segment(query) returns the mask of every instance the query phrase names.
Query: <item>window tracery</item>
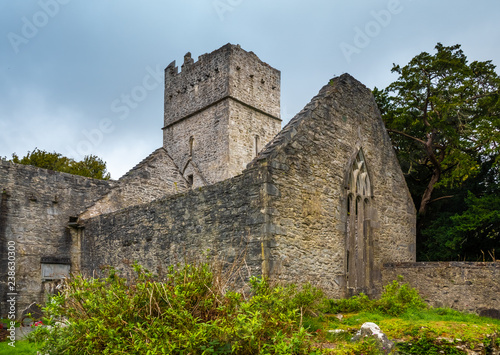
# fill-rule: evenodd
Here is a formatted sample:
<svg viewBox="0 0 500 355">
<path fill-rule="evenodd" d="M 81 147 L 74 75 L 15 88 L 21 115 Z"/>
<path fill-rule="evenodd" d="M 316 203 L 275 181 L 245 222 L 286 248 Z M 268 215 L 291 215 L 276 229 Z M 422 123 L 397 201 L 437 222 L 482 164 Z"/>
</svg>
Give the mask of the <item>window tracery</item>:
<svg viewBox="0 0 500 355">
<path fill-rule="evenodd" d="M 347 177 L 346 236 L 346 266 L 345 266 L 348 290 L 352 293 L 366 292 L 370 288 L 371 280 L 371 271 L 370 266 L 373 260 L 372 239 L 371 226 L 370 228 L 372 187 L 363 151 L 360 149 L 350 168 Z"/>
</svg>

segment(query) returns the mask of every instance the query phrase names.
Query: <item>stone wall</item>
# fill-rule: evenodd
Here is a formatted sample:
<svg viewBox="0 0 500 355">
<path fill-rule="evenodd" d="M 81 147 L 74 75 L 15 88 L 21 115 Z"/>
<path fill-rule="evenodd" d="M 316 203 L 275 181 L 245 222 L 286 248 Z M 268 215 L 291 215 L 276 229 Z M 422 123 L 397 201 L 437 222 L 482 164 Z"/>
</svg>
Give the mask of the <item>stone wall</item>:
<svg viewBox="0 0 500 355">
<path fill-rule="evenodd" d="M 238 46 L 230 46 L 231 52 L 229 71 L 229 96 L 254 108 L 272 117 L 276 118 L 280 118 L 280 71 L 263 62 L 252 52 L 247 52 Z"/>
<path fill-rule="evenodd" d="M 228 133 L 229 123 L 229 100 L 224 100 L 195 115 L 188 117 L 181 122 L 170 126 L 164 129 L 164 147 L 172 158 L 186 179 L 189 175 L 193 175 L 193 187 L 197 187 L 206 185 L 229 178 L 227 167 L 229 162 L 229 137 Z"/>
<path fill-rule="evenodd" d="M 69 217 L 76 216 L 109 191 L 115 183 L 111 181 L 96 180 L 8 162 L 0 161 L 0 194 L 1 199 L 0 232 L 1 270 L 7 270 L 7 243 L 14 240 L 16 244 L 16 274 L 17 308 L 18 312 L 31 303 L 44 301 L 44 290 L 52 288 L 51 281 L 42 282 L 41 260 L 45 257 L 48 264 L 73 263 L 72 254 L 75 246 L 68 229 Z M 6 276 L 0 279 L 1 315 L 5 316 L 7 310 L 5 300 L 7 299 Z"/>
<path fill-rule="evenodd" d="M 166 127 L 200 110 L 204 109 L 213 104 L 228 96 L 229 92 L 229 83 L 228 79 L 229 65 L 229 58 L 230 52 L 228 46 L 227 50 L 218 51 L 200 56 L 197 62 L 192 61 L 190 53 L 186 54 L 182 71 L 178 73 L 178 68 L 175 64 L 175 61 L 168 65 L 165 72 L 164 126 Z"/>
<path fill-rule="evenodd" d="M 319 93 L 280 133 L 257 158 L 254 164 L 265 163 L 271 176 L 273 191 L 266 209 L 270 223 L 270 255 L 271 265 L 282 278 L 292 281 L 314 281 L 330 291 L 332 296 L 341 297 L 346 295 L 347 279 L 346 250 L 347 186 L 346 179 L 354 156 L 362 149 L 366 158 L 366 162 L 372 183 L 373 195 L 371 199 L 371 219 L 366 221 L 370 226 L 372 243 L 365 242 L 366 255 L 362 256 L 357 266 L 366 268 L 368 283 L 353 291 L 374 293 L 372 280 L 380 277 L 380 267 L 384 261 L 415 261 L 415 210 L 402 173 L 370 90 L 348 75 L 343 75 L 324 87 Z"/>
<path fill-rule="evenodd" d="M 494 316 L 500 319 L 500 262 L 418 262 L 416 263 L 386 263 L 382 271 L 382 285 L 387 284 L 401 275 L 404 282 L 408 282 L 412 287 L 416 288 L 427 303 L 434 307 L 447 307 L 463 311 L 472 312 L 487 316 Z"/>
<path fill-rule="evenodd" d="M 262 61 L 252 52 L 248 52 L 235 45 L 228 44 L 215 51 L 199 56 L 198 61 L 194 62 L 190 53 L 186 54 L 181 73 L 173 61 L 165 70 L 165 107 L 164 126 L 166 127 L 214 104 L 225 98 L 229 97 L 242 102 L 275 118 L 280 118 L 280 72 Z"/>
<path fill-rule="evenodd" d="M 251 162 L 267 143 L 271 141 L 281 129 L 281 121 L 277 119 L 270 119 L 270 117 L 256 110 L 248 109 L 245 105 L 231 99 L 229 102 L 229 155 L 228 178 L 242 173 L 249 162 Z"/>
<path fill-rule="evenodd" d="M 127 208 L 123 210 L 82 221 L 80 232 L 82 251 L 82 272 L 89 274 L 99 270 L 101 265 L 112 265 L 122 270 L 128 270 L 126 265 L 135 261 L 156 273 L 170 264 L 186 260 L 202 260 L 207 252 L 231 263 L 243 252 L 246 256 L 246 265 L 242 270 L 245 275 L 261 273 L 262 260 L 262 234 L 265 222 L 261 206 L 266 194 L 265 185 L 265 177 L 257 169 L 232 179 L 174 196 L 162 198 L 151 203 Z"/>
<path fill-rule="evenodd" d="M 212 185 L 196 188 L 191 191 L 82 221 L 82 270 L 90 274 L 104 264 L 125 268 L 124 264 L 137 261 L 153 271 L 178 260 L 188 253 L 200 256 L 208 249 L 220 256 L 230 260 L 245 249 L 251 274 L 265 274 L 296 282 L 310 281 L 323 287 L 333 296 L 341 297 L 347 294 L 346 271 L 346 176 L 352 164 L 352 158 L 363 148 L 373 183 L 373 218 L 369 220 L 373 241 L 369 246 L 372 257 L 371 263 L 363 260 L 371 278 L 380 277 L 381 262 L 415 261 L 414 243 L 415 211 L 401 172 L 370 91 L 350 76 L 344 75 L 322 89 L 309 105 L 290 122 L 276 138 L 271 141 L 241 175 Z"/>
<path fill-rule="evenodd" d="M 195 63 L 188 52 L 180 73 L 174 62 L 167 67 L 165 73 L 165 106 L 164 147 L 180 170 L 184 177 L 196 187 L 212 184 L 240 174 L 248 163 L 253 159 L 258 151 L 278 133 L 281 127 L 280 112 L 280 72 L 261 61 L 251 52 L 247 52 L 237 46 L 229 44 L 211 53 L 200 56 Z"/>
<path fill-rule="evenodd" d="M 79 216 L 82 219 L 86 219 L 96 216 L 100 214 L 113 212 L 129 206 L 137 205 L 152 201 L 166 195 L 171 195 L 185 191 L 189 188 L 187 182 L 180 173 L 178 168 L 163 148 L 159 148 L 138 164 L 118 180 L 110 192 Z"/>
</svg>

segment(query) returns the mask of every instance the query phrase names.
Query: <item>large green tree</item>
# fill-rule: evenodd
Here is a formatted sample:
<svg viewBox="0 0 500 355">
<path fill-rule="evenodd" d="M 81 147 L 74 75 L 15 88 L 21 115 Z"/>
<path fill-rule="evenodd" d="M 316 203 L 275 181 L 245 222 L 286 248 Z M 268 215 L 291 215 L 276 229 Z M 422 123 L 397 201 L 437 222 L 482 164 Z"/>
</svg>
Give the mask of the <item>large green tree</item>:
<svg viewBox="0 0 500 355">
<path fill-rule="evenodd" d="M 437 43 L 434 54 L 423 52 L 412 58 L 406 66 L 394 65 L 391 72 L 398 74 L 398 78 L 384 90 L 374 89 L 374 94 L 391 137 L 419 213 L 419 237 L 429 237 L 429 233 L 420 233 L 438 220 L 446 218 L 448 227 L 455 230 L 447 236 L 455 240 L 459 245 L 457 234 L 464 233 L 467 228 L 463 227 L 475 212 L 483 211 L 478 205 L 484 205 L 487 191 L 498 191 L 498 166 L 500 162 L 500 79 L 491 61 L 468 61 L 459 45 L 447 46 Z M 494 177 L 486 188 L 484 179 L 492 173 Z M 477 196 L 470 196 L 465 189 L 476 189 Z M 428 216 L 430 207 L 435 205 L 432 216 Z M 474 225 L 469 223 L 469 233 Z M 442 215 L 436 216 L 436 211 Z"/>
<path fill-rule="evenodd" d="M 98 179 L 109 180 L 111 175 L 107 172 L 106 163 L 98 157 L 94 155 L 85 156 L 83 160 L 77 161 L 66 157 L 59 153 L 54 152 L 52 153 L 36 148 L 31 152 L 28 152 L 27 155 L 21 158 L 15 153 L 12 156 L 12 162 L 19 164 L 30 165 L 46 169 L 63 172 Z"/>
</svg>

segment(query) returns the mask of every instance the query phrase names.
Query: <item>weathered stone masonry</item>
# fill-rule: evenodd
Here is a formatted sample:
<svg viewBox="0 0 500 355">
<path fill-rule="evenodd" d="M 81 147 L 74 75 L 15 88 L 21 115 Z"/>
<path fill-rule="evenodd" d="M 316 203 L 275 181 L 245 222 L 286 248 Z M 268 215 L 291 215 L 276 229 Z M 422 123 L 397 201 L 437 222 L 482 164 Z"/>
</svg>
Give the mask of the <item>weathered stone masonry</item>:
<svg viewBox="0 0 500 355">
<path fill-rule="evenodd" d="M 415 209 L 371 92 L 349 75 L 343 75 L 324 87 L 314 99 L 296 116 L 258 157 L 256 161 L 265 164 L 279 193 L 271 197 L 269 208 L 273 229 L 270 236 L 274 242 L 271 251 L 271 262 L 279 265 L 283 277 L 289 280 L 313 280 L 338 297 L 362 291 L 372 294 L 375 281 L 379 280 L 381 263 L 389 261 L 415 261 Z M 373 194 L 369 199 L 365 218 L 358 224 L 365 227 L 364 233 L 359 230 L 348 237 L 346 229 L 348 214 L 347 200 L 353 189 L 348 183 L 353 160 L 363 152 L 372 184 Z M 348 217 L 356 217 L 353 209 Z M 350 271 L 347 264 L 350 260 Z"/>
<path fill-rule="evenodd" d="M 245 51 L 238 46 L 228 44 L 211 53 L 200 56 L 197 62 L 194 62 L 189 52 L 185 57 L 180 74 L 174 60 L 165 70 L 165 90 L 164 147 L 187 180 L 195 187 L 211 184 L 240 174 L 248 162 L 252 160 L 258 151 L 278 133 L 281 127 L 280 110 L 280 72 L 261 61 L 254 53 Z"/>
<path fill-rule="evenodd" d="M 429 303 L 494 315 L 499 313 L 500 274 L 497 263 L 415 263 L 415 209 L 371 91 L 346 73 L 322 88 L 316 97 L 280 131 L 279 105 L 280 73 L 240 47 L 229 44 L 211 53 L 202 55 L 196 62 L 187 53 L 181 73 L 173 62 L 165 69 L 165 108 L 163 145 L 117 181 L 100 181 L 1 161 L 0 169 L 0 241 L 2 275 L 6 274 L 6 244 L 15 240 L 17 250 L 16 271 L 19 312 L 32 302 L 44 302 L 44 293 L 53 292 L 55 282 L 70 271 L 92 274 L 107 264 L 125 270 L 128 263 L 135 261 L 156 272 L 171 263 L 210 252 L 229 262 L 245 255 L 245 276 L 263 274 L 295 282 L 310 281 L 323 287 L 330 296 L 342 297 L 361 292 L 377 296 L 385 284 L 402 274 L 408 282 L 419 289 Z M 6 276 L 0 280 L 1 316 L 6 314 Z"/>
<path fill-rule="evenodd" d="M 69 218 L 77 216 L 114 186 L 114 182 L 98 180 L 12 163 L 0 160 L 0 192 L 1 196 L 0 241 L 2 277 L 0 281 L 1 314 L 6 315 L 7 283 L 7 260 L 6 245 L 8 241 L 16 241 L 16 289 L 19 295 L 16 309 L 21 310 L 31 303 L 45 301 L 44 293 L 52 287 L 53 281 L 42 281 L 42 258 L 53 259 L 46 264 L 62 263 L 75 266 L 73 256 L 78 254 L 80 250 L 74 250 L 74 246 L 68 226 Z"/>
<path fill-rule="evenodd" d="M 82 220 L 105 213 L 110 213 L 131 206 L 149 202 L 161 197 L 178 193 L 188 190 L 188 184 L 173 161 L 166 152 L 164 148 L 159 148 L 119 179 L 118 183 L 114 184 L 110 191 L 79 216 Z"/>
<path fill-rule="evenodd" d="M 6 252 L 6 242 L 16 241 L 16 290 L 19 295 L 17 301 L 17 311 L 21 311 L 33 302 L 44 303 L 46 293 L 54 292 L 55 280 L 42 277 L 44 270 L 60 269 L 62 265 L 69 265 L 71 272 L 79 272 L 82 256 L 81 241 L 75 227 L 78 216 L 89 218 L 93 216 L 111 212 L 133 205 L 149 202 L 167 194 L 173 194 L 188 190 L 187 183 L 164 149 L 159 148 L 116 182 L 93 179 L 2 161 L 0 167 L 0 190 L 1 194 L 0 225 L 0 249 Z M 0 283 L 1 309 L 2 315 L 6 315 L 6 278 L 2 278 Z M 1 270 L 4 275 L 7 269 L 7 252 L 1 254 Z"/>
<path fill-rule="evenodd" d="M 500 262 L 429 262 L 407 263 L 388 263 L 383 266 L 382 283 L 386 284 L 400 276 L 413 287 L 417 288 L 426 302 L 435 307 L 448 307 L 462 311 L 471 312 L 500 319 Z"/>
<path fill-rule="evenodd" d="M 209 250 L 230 263 L 241 253 L 246 253 L 248 265 L 254 274 L 260 274 L 262 261 L 261 251 L 266 221 L 261 210 L 263 201 L 267 193 L 265 180 L 260 171 L 254 170 L 238 177 L 178 195 L 159 199 L 151 203 L 127 208 L 123 210 L 82 221 L 82 256 L 82 271 L 91 273 L 102 265 L 113 265 L 119 267 L 125 263 L 137 261 L 154 272 L 173 263 L 194 257 L 200 257 Z"/>
<path fill-rule="evenodd" d="M 96 269 L 99 263 L 118 265 L 123 258 L 143 263 L 153 269 L 167 265 L 187 251 L 200 254 L 208 248 L 223 256 L 233 256 L 246 247 L 249 263 L 254 272 L 275 275 L 290 281 L 312 281 L 322 286 L 333 296 L 341 297 L 350 292 L 373 292 L 375 278 L 380 278 L 380 262 L 415 260 L 414 232 L 415 211 L 401 172 L 370 91 L 350 76 L 344 75 L 323 88 L 316 98 L 274 138 L 241 175 L 223 182 L 193 190 L 187 193 L 158 200 L 150 204 L 132 207 L 115 213 L 82 221 L 82 255 L 91 256 L 87 263 L 82 259 L 82 268 L 88 272 Z M 355 268 L 363 268 L 362 281 L 355 273 L 347 274 L 346 255 L 347 181 L 352 162 L 344 157 L 356 157 L 362 148 L 365 154 L 373 183 L 374 196 L 369 198 L 371 219 L 362 222 L 371 228 L 372 245 L 357 234 L 351 258 L 357 258 L 351 265 Z M 383 212 L 383 218 L 378 217 L 376 210 Z M 371 255 L 371 264 L 367 258 L 367 253 Z"/>
</svg>

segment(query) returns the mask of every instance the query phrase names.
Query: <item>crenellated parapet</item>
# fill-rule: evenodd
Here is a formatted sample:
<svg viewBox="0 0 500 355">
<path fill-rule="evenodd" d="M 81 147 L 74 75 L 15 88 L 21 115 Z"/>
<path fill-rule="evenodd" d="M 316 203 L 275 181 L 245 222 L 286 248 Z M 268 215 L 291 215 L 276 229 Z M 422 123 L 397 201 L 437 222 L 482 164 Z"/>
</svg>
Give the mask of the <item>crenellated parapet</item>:
<svg viewBox="0 0 500 355">
<path fill-rule="evenodd" d="M 262 147 L 278 133 L 281 127 L 280 112 L 280 72 L 262 61 L 252 52 L 245 51 L 238 45 L 227 44 L 215 51 L 201 55 L 196 62 L 188 51 L 184 58 L 180 72 L 174 60 L 165 68 L 164 125 L 164 147 L 180 168 L 185 178 L 196 186 L 214 183 L 239 174 Z"/>
<path fill-rule="evenodd" d="M 171 62 L 165 69 L 165 117 L 164 126 L 166 127 L 226 98 L 231 98 L 239 101 L 274 118 L 279 119 L 280 115 L 280 72 L 262 61 L 252 52 L 245 51 L 238 45 L 227 44 L 216 51 L 203 55 L 195 62 L 189 52 L 184 56 L 184 60 L 180 73 L 175 61 Z"/>
</svg>

